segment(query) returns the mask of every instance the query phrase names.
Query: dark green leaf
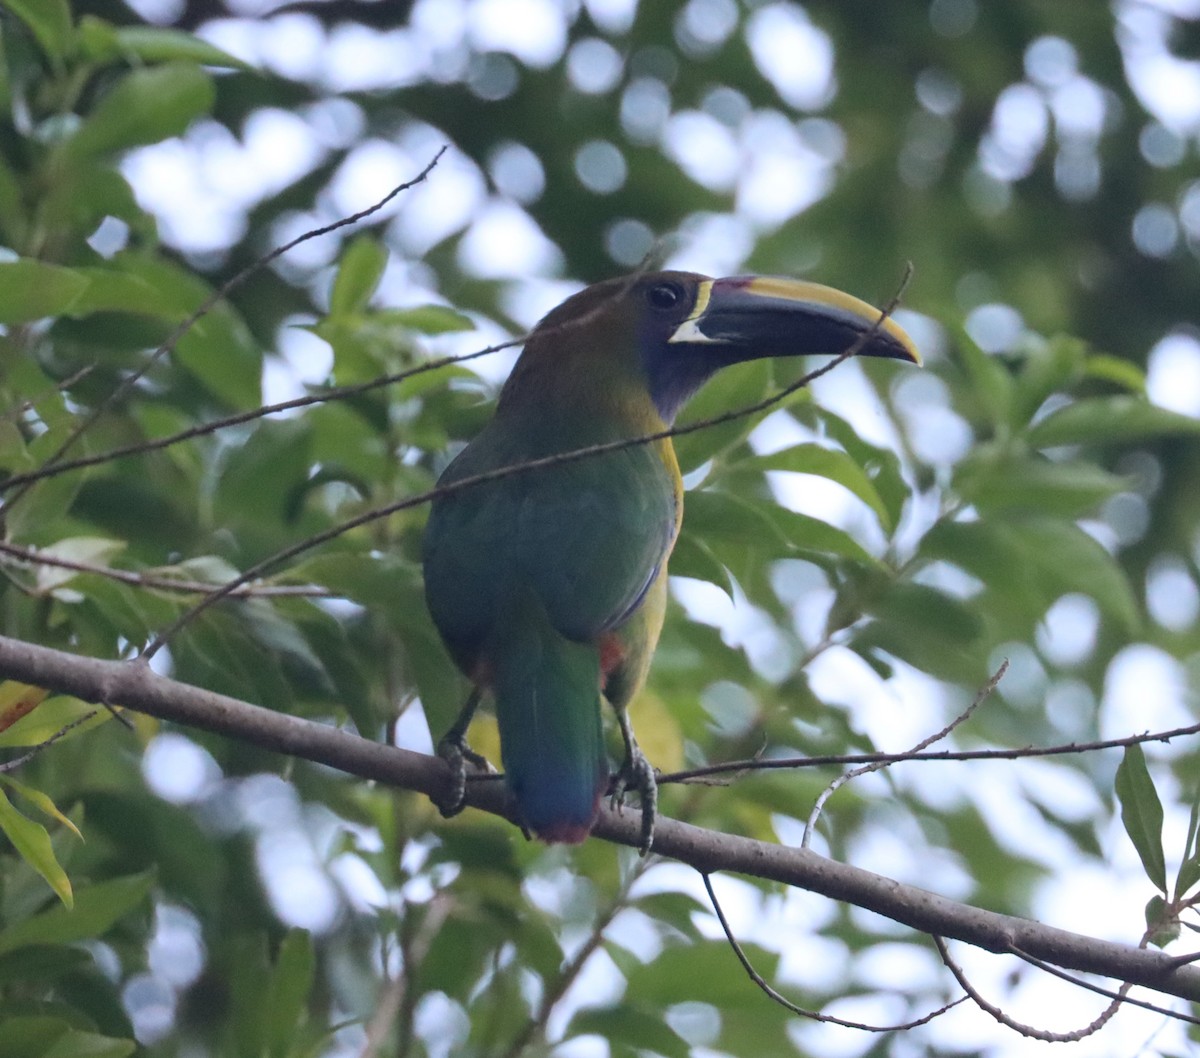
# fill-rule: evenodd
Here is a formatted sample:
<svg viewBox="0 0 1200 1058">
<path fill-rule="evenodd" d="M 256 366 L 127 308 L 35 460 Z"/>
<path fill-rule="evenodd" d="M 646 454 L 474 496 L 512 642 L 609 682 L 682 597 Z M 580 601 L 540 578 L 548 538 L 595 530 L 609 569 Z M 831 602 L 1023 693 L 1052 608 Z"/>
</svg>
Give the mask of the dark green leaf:
<svg viewBox="0 0 1200 1058">
<path fill-rule="evenodd" d="M 1102 502 L 1128 487 L 1125 480 L 1086 460 L 1053 461 L 1038 457 L 1023 457 L 978 448 L 956 468 L 954 484 L 965 501 L 987 513 L 1015 510 L 1061 515 L 1072 518 L 1092 514 Z"/>
<path fill-rule="evenodd" d="M 191 122 L 211 109 L 215 97 L 211 77 L 193 63 L 172 62 L 162 66 L 134 70 L 125 75 L 100 101 L 73 137 L 64 146 L 72 159 L 94 156 L 139 145 L 155 143 L 185 131 Z"/>
<path fill-rule="evenodd" d="M 699 391 L 688 403 L 680 417 L 680 424 L 694 424 L 719 417 L 724 413 L 759 402 L 769 391 L 771 373 L 768 361 L 753 361 L 735 365 L 722 371 Z M 718 425 L 708 426 L 675 439 L 674 443 L 681 468 L 686 475 L 695 470 L 708 460 L 733 447 L 747 436 L 762 416 L 746 416 Z"/>
<path fill-rule="evenodd" d="M 387 309 L 376 312 L 372 315 L 385 324 L 400 327 L 428 335 L 434 335 L 473 330 L 476 324 L 470 317 L 448 306 L 432 304 L 400 309 Z"/>
<path fill-rule="evenodd" d="M 623 1044 L 639 1053 L 650 1052 L 673 1058 L 689 1058 L 692 1049 L 665 1022 L 660 1012 L 639 1010 L 627 1003 L 612 1007 L 583 1009 L 573 1018 L 568 1030 L 573 1035 L 596 1034 L 613 1044 Z"/>
<path fill-rule="evenodd" d="M 160 26 L 132 25 L 118 27 L 90 15 L 80 19 L 79 33 L 82 45 L 90 58 L 103 62 L 119 59 L 136 60 L 142 63 L 153 64 L 176 61 L 190 62 L 208 66 L 245 70 L 252 70 L 251 66 L 217 47 L 188 33 Z"/>
<path fill-rule="evenodd" d="M 3 5 L 24 21 L 47 56 L 57 64 L 67 57 L 71 45 L 72 27 L 71 11 L 68 0 L 3 0 Z"/>
<path fill-rule="evenodd" d="M 387 250 L 375 239 L 368 235 L 359 235 L 350 242 L 341 257 L 330 297 L 330 315 L 344 316 L 365 310 L 370 299 L 377 287 L 387 263 Z"/>
<path fill-rule="evenodd" d="M 269 1027 L 268 1055 L 272 1058 L 288 1058 L 306 1009 L 315 974 L 316 961 L 311 937 L 306 931 L 293 929 L 284 936 L 270 979 L 270 988 L 265 1020 Z"/>
<path fill-rule="evenodd" d="M 1039 448 L 1083 444 L 1130 443 L 1165 436 L 1200 436 L 1200 420 L 1159 407 L 1140 397 L 1123 395 L 1076 401 L 1053 412 L 1030 427 L 1026 435 L 1028 443 Z"/>
<path fill-rule="evenodd" d="M 154 881 L 153 871 L 113 879 L 82 888 L 76 893 L 74 907 L 70 911 L 58 906 L 9 926 L 0 932 L 0 952 L 7 952 L 30 944 L 71 943 L 98 938 L 145 900 Z"/>
<path fill-rule="evenodd" d="M 930 587 L 919 584 L 901 582 L 887 587 L 875 600 L 866 600 L 865 611 L 875 619 L 853 636 L 853 648 L 861 653 L 882 650 L 922 670 L 945 679 L 970 683 L 982 678 L 987 660 L 987 647 L 983 640 L 984 622 L 972 605 Z"/>
<path fill-rule="evenodd" d="M 738 462 L 738 467 L 816 475 L 837 482 L 867 504 L 879 519 L 886 532 L 892 529 L 891 515 L 874 485 L 860 465 L 846 453 L 814 444 L 799 444 L 768 455 L 752 457 Z"/>
<path fill-rule="evenodd" d="M 1181 931 L 1181 926 L 1177 917 L 1171 913 L 1163 896 L 1155 895 L 1147 903 L 1144 913 L 1150 943 L 1160 948 L 1164 948 L 1179 938 Z"/>
<path fill-rule="evenodd" d="M 78 271 L 30 259 L 0 262 L 0 324 L 16 324 L 29 322 L 48 317 L 60 316 L 70 312 L 88 289 L 89 280 Z"/>
<path fill-rule="evenodd" d="M 734 598 L 734 583 L 727 568 L 718 560 L 697 533 L 683 532 L 678 539 L 670 557 L 669 570 L 672 576 L 689 577 L 709 582 L 722 589 L 731 600 Z"/>
<path fill-rule="evenodd" d="M 1018 430 L 1025 426 L 1050 395 L 1074 382 L 1081 374 L 1086 352 L 1084 343 L 1073 337 L 1059 336 L 1039 343 L 1028 353 L 1018 376 L 1012 410 L 1012 425 Z"/>
<path fill-rule="evenodd" d="M 1184 897 L 1200 880 L 1200 850 L 1197 846 L 1197 841 L 1200 836 L 1200 796 L 1195 796 L 1192 801 L 1187 834 L 1184 847 L 1184 854 L 1175 883 L 1174 898 L 1177 901 Z"/>
<path fill-rule="evenodd" d="M 1121 816 L 1125 829 L 1139 856 L 1150 880 L 1162 893 L 1166 893 L 1165 859 L 1162 842 L 1163 809 L 1147 768 L 1141 745 L 1134 744 L 1127 747 L 1115 777 L 1115 791 L 1121 806 Z"/>
</svg>

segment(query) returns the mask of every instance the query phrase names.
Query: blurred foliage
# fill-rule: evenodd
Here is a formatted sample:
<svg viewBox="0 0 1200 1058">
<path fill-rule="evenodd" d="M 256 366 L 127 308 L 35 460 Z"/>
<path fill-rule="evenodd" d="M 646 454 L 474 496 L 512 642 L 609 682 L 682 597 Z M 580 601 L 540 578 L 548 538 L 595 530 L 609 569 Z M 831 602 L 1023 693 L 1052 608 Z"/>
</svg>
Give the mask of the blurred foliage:
<svg viewBox="0 0 1200 1058">
<path fill-rule="evenodd" d="M 555 279 L 598 280 L 652 258 L 811 276 L 883 302 L 909 259 L 917 272 L 904 304 L 930 355 L 922 375 L 891 364 L 847 365 L 864 417 L 794 396 L 779 445 L 744 420 L 680 439 L 691 495 L 672 571 L 682 577 L 656 667 L 634 722 L 658 765 L 904 748 L 956 716 L 1005 655 L 1015 664 L 995 695 L 949 741 L 966 747 L 1050 744 L 1097 737 L 1118 667 L 1135 647 L 1169 674 L 1146 694 L 1187 693 L 1195 679 L 1198 420 L 1147 400 L 1144 371 L 1156 342 L 1194 332 L 1200 216 L 1195 127 L 1172 126 L 1133 89 L 1138 54 L 1181 65 L 1197 52 L 1200 26 L 1149 6 L 1022 2 L 738 4 L 731 0 L 507 6 L 507 0 L 300 3 L 253 22 L 211 0 L 162 5 L 164 24 L 150 25 L 117 0 L 0 0 L 0 469 L 10 476 L 37 470 L 88 420 L 70 455 L 109 452 L 197 429 L 192 439 L 5 489 L 4 540 L 88 570 L 0 558 L 4 634 L 97 657 L 131 657 L 197 598 L 165 582 L 216 584 L 292 544 L 430 487 L 450 453 L 485 422 L 494 386 L 462 364 L 339 401 L 203 432 L 199 428 L 257 407 L 297 325 L 329 347 L 328 383 L 354 385 L 523 328 L 523 300 Z M 846 1042 L 804 1026 L 744 979 L 694 881 L 599 843 L 548 851 L 490 817 L 442 821 L 422 799 L 140 717 L 129 730 L 73 700 L 10 684 L 0 687 L 0 745 L 15 754 L 86 718 L 3 780 L 0 797 L 0 1055 L 299 1056 L 377 1054 L 549 1054 L 561 1040 L 603 1039 L 609 1054 L 845 1054 Z M 1069 884 L 1072 866 L 1118 871 L 1141 859 L 1152 940 L 1166 945 L 1200 876 L 1195 809 L 1182 848 L 1164 844 L 1164 818 L 1185 819 L 1200 767 L 1191 739 L 1169 752 L 1094 753 L 986 771 L 943 765 L 935 784 L 906 765 L 840 791 L 818 823 L 817 846 L 1000 911 L 1036 914 L 1038 890 Z M 266 586 L 318 590 L 224 602 L 191 621 L 169 646 L 175 678 L 381 739 L 441 733 L 465 692 L 424 613 L 418 557 L 424 510 L 416 507 L 340 534 L 273 573 Z M 860 961 L 898 949 L 925 961 L 924 942 L 875 918 L 766 885 L 727 888 L 758 970 L 792 1001 L 901 1021 L 940 1005 L 950 985 L 902 960 L 859 974 Z M 295 114 L 316 144 L 300 174 L 228 205 L 223 243 L 191 244 L 147 208 L 156 191 L 127 164 L 157 145 L 218 184 L 263 115 Z M 756 772 L 723 786 L 664 786 L 663 810 L 704 826 L 790 844 L 833 771 Z M 451 188 L 328 237 L 317 254 L 260 269 L 158 359 L 151 354 L 220 285 L 280 242 L 346 214 L 338 180 L 383 156 L 414 176 L 444 142 L 451 151 L 414 195 Z M 491 209 L 519 219 L 550 247 L 532 276 L 479 258 L 470 241 Z M 731 370 L 692 403 L 689 422 L 755 400 L 796 378 L 797 366 L 776 362 Z M 373 84 L 341 85 L 319 58 L 354 44 L 395 56 Z M 840 519 L 789 510 L 782 489 L 818 478 L 848 499 Z M 984 794 L 996 776 L 1031 837 L 1019 848 Z M 512 44 L 531 11 L 564 35 L 538 54 Z M 937 1022 L 917 1031 L 924 1054 L 963 1053 L 963 1044 Z M 914 1053 L 888 1034 L 852 1043 L 863 1054 Z M 723 632 L 711 615 L 724 592 L 736 606 Z M 1154 1037 L 1163 1054 L 1186 1050 L 1181 1031 Z M 499 18 L 511 45 L 488 43 Z"/>
</svg>

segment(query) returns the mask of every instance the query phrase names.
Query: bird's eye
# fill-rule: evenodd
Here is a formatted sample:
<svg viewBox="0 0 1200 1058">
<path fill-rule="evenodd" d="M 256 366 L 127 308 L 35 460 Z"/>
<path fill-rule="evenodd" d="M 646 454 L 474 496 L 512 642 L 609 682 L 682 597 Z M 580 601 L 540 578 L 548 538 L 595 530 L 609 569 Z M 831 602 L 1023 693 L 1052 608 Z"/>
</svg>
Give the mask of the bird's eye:
<svg viewBox="0 0 1200 1058">
<path fill-rule="evenodd" d="M 673 309 L 679 304 L 683 297 L 683 290 L 676 283 L 661 283 L 648 288 L 646 295 L 647 301 L 653 309 L 663 311 Z"/>
</svg>

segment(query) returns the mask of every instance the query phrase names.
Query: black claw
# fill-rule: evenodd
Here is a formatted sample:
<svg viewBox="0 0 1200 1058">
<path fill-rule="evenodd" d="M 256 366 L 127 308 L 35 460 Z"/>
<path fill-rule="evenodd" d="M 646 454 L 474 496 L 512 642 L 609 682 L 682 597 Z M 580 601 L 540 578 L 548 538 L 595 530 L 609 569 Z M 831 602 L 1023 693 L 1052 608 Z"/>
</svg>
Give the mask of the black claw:
<svg viewBox="0 0 1200 1058">
<path fill-rule="evenodd" d="M 443 800 L 433 799 L 436 806 L 444 818 L 450 818 L 461 812 L 464 806 L 466 787 L 466 762 L 468 750 L 463 741 L 448 736 L 439 742 L 437 749 L 438 756 L 445 760 L 449 766 L 452 774 L 453 782 L 449 795 Z"/>
<path fill-rule="evenodd" d="M 657 811 L 657 783 L 654 769 L 636 745 L 632 743 L 626 760 L 615 778 L 610 803 L 611 807 L 618 812 L 623 812 L 626 791 L 631 789 L 636 790 L 640 796 L 642 817 L 641 838 L 639 845 L 639 854 L 644 857 L 651 850 Z"/>
<path fill-rule="evenodd" d="M 446 761 L 452 771 L 453 783 L 449 796 L 443 800 L 434 799 L 435 804 L 444 818 L 450 818 L 460 813 L 464 809 L 467 778 L 467 763 L 471 764 L 475 770 L 487 774 L 494 774 L 495 770 L 486 757 L 470 749 L 462 736 L 452 732 L 438 742 L 437 755 Z"/>
</svg>

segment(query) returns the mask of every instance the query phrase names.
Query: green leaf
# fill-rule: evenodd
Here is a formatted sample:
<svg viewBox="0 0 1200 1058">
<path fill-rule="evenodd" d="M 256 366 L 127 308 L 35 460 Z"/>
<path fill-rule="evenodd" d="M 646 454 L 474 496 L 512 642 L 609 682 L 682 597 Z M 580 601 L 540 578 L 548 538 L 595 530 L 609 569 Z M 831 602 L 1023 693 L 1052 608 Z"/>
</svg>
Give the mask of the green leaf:
<svg viewBox="0 0 1200 1058">
<path fill-rule="evenodd" d="M 93 15 L 86 15 L 80 20 L 79 33 L 82 50 L 95 62 L 110 62 L 117 59 L 132 60 L 144 64 L 155 64 L 176 61 L 193 62 L 201 65 L 252 71 L 252 66 L 207 42 L 186 32 L 162 27 L 139 25 L 118 27 Z"/>
<path fill-rule="evenodd" d="M 72 23 L 68 0 L 3 0 L 3 4 L 26 24 L 42 49 L 57 65 L 66 58 L 71 45 Z"/>
<path fill-rule="evenodd" d="M 694 424 L 715 418 L 729 411 L 756 403 L 765 397 L 770 387 L 771 371 L 768 360 L 760 360 L 737 364 L 722 371 L 690 400 L 680 417 L 680 424 Z M 716 425 L 706 427 L 674 439 L 674 444 L 683 473 L 687 474 L 745 439 L 762 416 L 746 416 Z"/>
<path fill-rule="evenodd" d="M 627 1001 L 617 1006 L 581 1010 L 572 1020 L 568 1031 L 570 1035 L 594 1034 L 602 1037 L 611 1044 L 623 1044 L 640 1054 L 648 1052 L 673 1058 L 688 1058 L 692 1051 L 684 1040 L 669 1027 L 659 1011 L 639 1010 Z"/>
<path fill-rule="evenodd" d="M 333 285 L 330 300 L 330 316 L 346 316 L 365 310 L 382 277 L 388 258 L 387 250 L 371 235 L 359 235 L 352 240 L 342 255 Z"/>
<path fill-rule="evenodd" d="M 125 542 L 97 537 L 71 537 L 57 542 L 39 550 L 39 554 L 49 557 L 84 565 L 107 567 L 110 559 L 125 548 Z M 35 593 L 42 595 L 50 594 L 78 576 L 80 571 L 47 564 L 37 567 Z"/>
<path fill-rule="evenodd" d="M 743 553 L 750 548 L 774 558 L 810 551 L 844 556 L 869 565 L 877 564 L 876 560 L 847 533 L 821 520 L 780 507 L 772 502 L 754 503 L 715 489 L 702 489 L 687 494 L 685 501 L 685 528 L 710 547 L 719 559 L 722 553 L 721 545 Z"/>
<path fill-rule="evenodd" d="M 1162 842 L 1163 809 L 1147 768 L 1143 751 L 1139 743 L 1127 746 L 1115 779 L 1115 791 L 1121 806 L 1121 816 L 1125 829 L 1141 859 L 1148 878 L 1162 893 L 1166 893 L 1165 857 Z"/>
<path fill-rule="evenodd" d="M 271 976 L 265 1019 L 269 1027 L 268 1052 L 271 1058 L 286 1058 L 294 1052 L 292 1046 L 305 1013 L 315 974 L 315 955 L 310 934 L 305 930 L 293 929 L 284 936 Z"/>
<path fill-rule="evenodd" d="M 65 1020 L 56 1017 L 19 1015 L 11 1016 L 7 1014 L 0 1022 L 0 1053 L 6 1058 L 125 1058 L 136 1050 L 136 1041 L 103 1036 L 73 1027 Z"/>
<path fill-rule="evenodd" d="M 1058 409 L 1030 427 L 1026 435 L 1028 443 L 1039 448 L 1080 444 L 1127 443 L 1167 436 L 1200 436 L 1200 420 L 1159 407 L 1140 397 L 1121 395 L 1080 400 Z"/>
<path fill-rule="evenodd" d="M 1184 854 L 1175 883 L 1174 898 L 1177 901 L 1186 896 L 1193 886 L 1200 881 L 1200 849 L 1197 845 L 1197 839 L 1200 834 L 1200 794 L 1192 799 L 1187 835 L 1184 848 Z"/>
<path fill-rule="evenodd" d="M 9 776 L 0 774 L 0 782 L 7 786 L 24 799 L 35 805 L 39 810 L 48 815 L 69 829 L 82 841 L 83 836 L 76 825 L 64 814 L 59 810 L 50 797 L 41 791 L 21 783 Z"/>
<path fill-rule="evenodd" d="M 466 331 L 475 329 L 475 322 L 468 316 L 448 306 L 430 304 L 401 309 L 385 309 L 372 313 L 372 318 L 388 326 L 397 326 L 431 336 L 440 334 Z"/>
<path fill-rule="evenodd" d="M 1105 615 L 1118 623 L 1126 636 L 1140 625 L 1139 604 L 1122 566 L 1096 540 L 1072 522 L 1033 515 L 1018 515 L 1003 519 L 998 517 L 977 521 L 939 522 L 922 540 L 920 551 L 923 558 L 946 560 L 983 581 L 991 591 L 1008 600 L 1011 608 L 1036 620 L 1051 603 L 1064 594 L 1075 591 L 1093 597 Z"/>
<path fill-rule="evenodd" d="M 652 962 L 639 966 L 629 975 L 627 994 L 637 997 L 641 1003 L 665 1006 L 682 1002 L 707 1002 L 722 1009 L 757 1008 L 764 1002 L 763 996 L 752 986 L 724 938 L 717 940 L 705 940 L 678 947 L 667 948 Z M 753 944 L 742 944 L 743 948 L 758 972 L 769 981 L 774 977 L 780 956 Z"/>
<path fill-rule="evenodd" d="M 1083 372 L 1086 377 L 1108 382 L 1121 387 L 1135 394 L 1144 394 L 1146 387 L 1145 371 L 1138 365 L 1124 358 L 1103 354 L 1092 354 L 1085 360 Z"/>
<path fill-rule="evenodd" d="M 152 283 L 141 277 L 119 269 L 119 261 L 115 259 L 110 265 L 76 269 L 76 273 L 88 280 L 88 285 L 82 295 L 70 307 L 66 314 L 81 319 L 97 311 L 135 313 L 175 320 L 181 319 L 185 314 L 164 300 L 161 293 Z"/>
<path fill-rule="evenodd" d="M 961 362 L 971 382 L 971 396 L 978 402 L 987 419 L 995 426 L 1010 421 L 1015 397 L 1015 385 L 1013 377 L 1001 360 L 984 352 L 965 332 L 959 330 L 957 347 Z"/>
<path fill-rule="evenodd" d="M 954 484 L 962 498 L 986 514 L 1015 510 L 1023 510 L 1074 518 L 1092 514 L 1102 502 L 1128 487 L 1125 479 L 1104 470 L 1092 463 L 1078 460 L 1054 461 L 1039 457 L 1027 457 L 980 447 L 963 461 L 955 471 Z"/>
<path fill-rule="evenodd" d="M 716 557 L 698 534 L 689 532 L 682 532 L 677 540 L 669 561 L 669 571 L 672 576 L 680 576 L 693 578 L 711 583 L 722 589 L 732 602 L 734 595 L 734 583 L 728 570 Z"/>
<path fill-rule="evenodd" d="M 118 921 L 146 900 L 154 881 L 154 871 L 115 878 L 89 886 L 76 893 L 74 907 L 70 910 L 57 906 L 11 925 L 0 932 L 0 952 L 7 952 L 32 944 L 66 944 L 98 938 L 104 934 Z"/>
<path fill-rule="evenodd" d="M 1080 376 L 1087 348 L 1081 340 L 1066 336 L 1057 336 L 1047 341 L 1039 341 L 1028 354 L 1016 379 L 1015 399 L 1012 406 L 1012 425 L 1017 428 L 1024 427 L 1051 394 L 1067 386 Z"/>
<path fill-rule="evenodd" d="M 1144 913 L 1150 943 L 1160 948 L 1164 948 L 1179 938 L 1181 931 L 1181 926 L 1177 916 L 1170 912 L 1169 906 L 1163 897 L 1156 894 L 1147 902 Z"/>
<path fill-rule="evenodd" d="M 47 829 L 19 813 L 4 793 L 0 790 L 0 827 L 18 853 L 47 883 L 54 891 L 64 906 L 70 909 L 73 905 L 72 889 L 68 877 L 55 856 Z M 2 947 L 4 934 L 0 934 L 0 947 Z"/>
<path fill-rule="evenodd" d="M 108 710 L 69 696 L 56 696 L 49 699 L 0 734 L 0 747 L 19 747 L 39 745 L 65 728 L 91 714 L 93 719 L 72 728 L 63 738 L 72 738 L 108 721 L 112 715 Z"/>
<path fill-rule="evenodd" d="M 951 681 L 974 682 L 981 678 L 987 659 L 983 619 L 971 605 L 926 585 L 900 582 L 889 586 L 876 599 L 867 601 L 864 609 L 874 620 L 853 636 L 852 647 L 865 656 L 875 650 L 882 650 L 928 673 Z"/>
<path fill-rule="evenodd" d="M 90 285 L 88 279 L 78 271 L 31 259 L 0 262 L 0 324 L 17 324 L 68 314 Z"/>
<path fill-rule="evenodd" d="M 894 526 L 898 523 L 904 506 L 910 495 L 910 488 L 904 479 L 901 463 L 896 453 L 863 440 L 848 421 L 811 403 L 801 403 L 790 407 L 790 411 L 799 421 L 828 436 L 846 451 L 855 464 L 861 468 L 884 505 L 888 515 L 886 525 Z"/>
<path fill-rule="evenodd" d="M 756 456 L 738 462 L 737 466 L 768 471 L 782 471 L 820 476 L 842 485 L 865 503 L 875 513 L 884 529 L 890 532 L 893 527 L 891 515 L 874 485 L 860 465 L 846 453 L 807 442 L 768 455 Z"/>
<path fill-rule="evenodd" d="M 211 111 L 215 96 L 212 78 L 193 63 L 175 62 L 156 67 L 133 70 L 122 78 L 100 101 L 75 134 L 62 145 L 72 159 L 103 154 L 135 146 L 156 143 L 184 132 L 194 119 Z"/>
</svg>

